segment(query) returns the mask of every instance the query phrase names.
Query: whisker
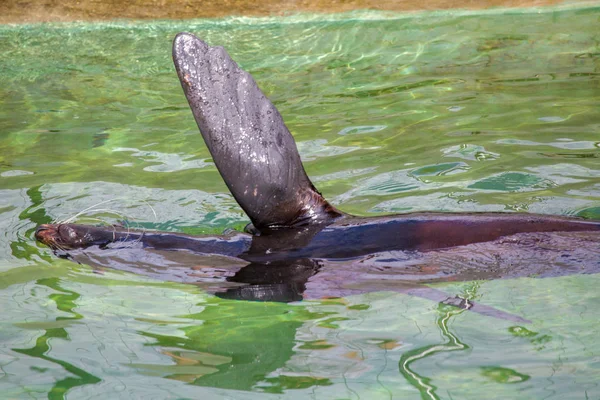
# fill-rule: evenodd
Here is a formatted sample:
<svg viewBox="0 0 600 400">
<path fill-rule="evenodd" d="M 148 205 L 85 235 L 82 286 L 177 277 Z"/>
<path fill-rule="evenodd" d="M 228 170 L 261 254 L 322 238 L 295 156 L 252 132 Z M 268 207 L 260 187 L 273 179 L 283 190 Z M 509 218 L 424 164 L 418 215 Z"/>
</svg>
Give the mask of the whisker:
<svg viewBox="0 0 600 400">
<path fill-rule="evenodd" d="M 158 221 L 157 212 L 156 214 L 155 210 L 149 202 L 145 200 L 140 200 L 143 202 L 150 208 L 154 216 L 154 222 L 156 222 Z"/>
<path fill-rule="evenodd" d="M 139 237 L 134 240 L 131 241 L 126 240 L 130 237 L 131 231 L 129 225 L 127 225 L 127 233 L 123 241 L 128 241 L 129 245 L 126 247 L 131 248 L 136 244 L 141 242 L 146 230 L 147 229 L 143 228 L 139 231 L 140 233 Z"/>
<path fill-rule="evenodd" d="M 135 229 L 136 222 L 132 221 L 119 211 L 106 207 L 99 207 L 104 204 L 120 199 L 118 198 L 113 198 L 99 202 L 88 207 L 67 218 L 62 218 L 58 217 L 51 223 L 55 225 L 69 224 L 81 218 L 85 221 L 88 221 L 95 224 L 106 225 L 112 227 L 113 235 L 112 241 L 108 243 L 119 244 L 118 248 L 130 248 L 141 242 L 147 229 L 143 226 L 138 229 Z M 109 213 L 120 219 L 119 224 L 110 224 L 101 218 L 85 215 L 88 214 L 97 214 L 100 213 Z M 145 204 L 150 210 L 153 216 L 154 223 L 158 221 L 158 216 L 156 211 L 152 205 L 146 200 L 138 200 Z M 57 243 L 53 243 L 54 247 L 60 251 L 66 252 L 65 248 Z M 132 240 L 132 233 L 135 230 L 140 234 Z M 120 236 L 117 234 L 120 229 Z"/>
<path fill-rule="evenodd" d="M 55 241 L 54 240 L 50 243 L 47 244 L 56 251 L 57 248 L 59 251 L 67 253 L 67 249 L 63 247 Z"/>
<path fill-rule="evenodd" d="M 95 213 L 101 212 L 105 212 L 109 213 L 114 214 L 119 217 L 123 219 L 125 219 L 125 216 L 119 212 L 115 210 L 106 208 L 102 208 L 104 209 L 99 209 L 89 210 L 92 211 Z M 82 213 L 78 213 L 78 216 L 82 215 L 80 214 Z"/>
<path fill-rule="evenodd" d="M 107 199 L 109 200 L 102 201 L 86 208 L 78 213 L 62 222 L 60 223 L 62 224 L 69 223 L 71 222 L 81 215 L 87 212 L 88 211 L 93 210 L 97 207 L 103 204 L 105 204 L 109 202 L 115 201 L 117 199 Z"/>
</svg>

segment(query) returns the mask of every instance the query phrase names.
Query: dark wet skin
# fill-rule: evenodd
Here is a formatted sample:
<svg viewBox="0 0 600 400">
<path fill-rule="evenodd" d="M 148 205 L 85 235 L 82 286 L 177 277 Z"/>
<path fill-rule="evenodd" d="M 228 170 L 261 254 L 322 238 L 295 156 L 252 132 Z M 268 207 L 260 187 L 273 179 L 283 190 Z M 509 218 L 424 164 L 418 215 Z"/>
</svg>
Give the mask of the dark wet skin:
<svg viewBox="0 0 600 400">
<path fill-rule="evenodd" d="M 71 250 L 94 246 L 105 247 L 112 243 L 141 242 L 144 247 L 157 249 L 184 250 L 205 254 L 221 254 L 255 262 L 265 262 L 292 260 L 303 258 L 336 259 L 353 258 L 388 251 L 428 251 L 490 241 L 520 233 L 547 232 L 600 231 L 600 224 L 593 221 L 527 214 L 482 213 L 478 214 L 423 213 L 374 218 L 342 217 L 330 224 L 312 224 L 302 227 L 269 229 L 257 235 L 238 233 L 234 236 L 210 237 L 196 237 L 170 233 L 134 231 L 111 227 L 107 228 L 73 224 L 41 225 L 36 232 L 36 239 L 56 249 Z"/>
<path fill-rule="evenodd" d="M 120 228 L 68 224 L 39 226 L 35 235 L 38 240 L 54 249 L 58 254 L 98 268 L 117 268 L 165 279 L 197 284 L 223 297 L 267 301 L 295 301 L 307 297 L 334 297 L 374 290 L 393 290 L 466 307 L 463 303 L 421 284 L 439 281 L 489 279 L 522 276 L 555 276 L 570 273 L 600 273 L 600 221 L 529 214 L 482 213 L 478 214 L 423 213 L 370 218 L 348 216 L 332 207 L 314 187 L 304 170 L 294 141 L 278 111 L 259 89 L 251 76 L 239 68 L 221 47 L 210 47 L 191 34 L 179 34 L 173 44 L 173 58 L 185 94 L 200 130 L 219 170 L 233 195 L 252 221 L 257 234 L 237 233 L 223 236 L 195 237 L 170 233 L 130 231 Z M 482 305 L 467 304 L 472 311 L 514 320 L 519 318 Z"/>
</svg>

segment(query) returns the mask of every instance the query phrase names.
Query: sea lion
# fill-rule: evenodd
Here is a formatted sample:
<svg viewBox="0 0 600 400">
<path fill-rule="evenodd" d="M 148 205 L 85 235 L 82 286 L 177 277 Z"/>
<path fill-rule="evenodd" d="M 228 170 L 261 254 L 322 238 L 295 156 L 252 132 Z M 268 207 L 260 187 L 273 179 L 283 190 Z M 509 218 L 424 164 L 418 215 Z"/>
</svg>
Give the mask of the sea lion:
<svg viewBox="0 0 600 400">
<path fill-rule="evenodd" d="M 220 173 L 234 197 L 253 223 L 252 233 L 240 233 L 219 237 L 195 237 L 169 233 L 132 231 L 110 227 L 96 227 L 73 224 L 41 225 L 34 234 L 39 241 L 72 257 L 75 249 L 95 248 L 94 261 L 88 258 L 78 262 L 114 267 L 115 259 L 102 261 L 102 249 L 113 248 L 124 249 L 133 244 L 136 251 L 152 252 L 156 266 L 173 254 L 165 255 L 164 251 L 181 250 L 201 256 L 219 255 L 244 261 L 245 265 L 222 272 L 225 281 L 249 284 L 235 288 L 233 297 L 285 301 L 297 300 L 302 297 L 307 281 L 314 280 L 324 265 L 338 265 L 340 260 L 371 265 L 381 262 L 390 264 L 418 259 L 427 253 L 476 244 L 497 241 L 504 237 L 520 234 L 518 241 L 530 242 L 541 232 L 561 232 L 600 231 L 600 221 L 530 214 L 486 213 L 461 214 L 455 213 L 418 213 L 369 218 L 360 218 L 343 213 L 328 203 L 316 189 L 305 172 L 294 140 L 277 109 L 261 91 L 250 74 L 240 68 L 222 47 L 210 47 L 192 34 L 182 32 L 176 36 L 173 46 L 173 59 L 184 92 L 201 133 Z M 398 284 L 398 290 L 418 295 L 418 283 L 457 278 L 472 279 L 478 274 L 444 271 L 438 275 L 416 274 L 408 286 Z M 585 243 L 598 243 L 598 237 L 590 239 L 573 239 L 571 247 L 562 251 L 566 253 Z M 579 272 L 599 272 L 598 262 L 587 261 L 585 268 Z M 512 275 L 504 268 L 501 273 L 485 273 L 486 278 L 497 278 Z M 539 270 L 525 270 L 521 276 L 533 273 L 544 274 L 542 262 Z M 481 271 L 486 265 L 470 265 L 468 271 Z M 261 290 L 249 296 L 241 292 L 253 287 Z M 136 261 L 123 261 L 120 265 L 138 265 Z M 331 295 L 352 293 L 340 289 Z M 288 288 L 275 296 L 281 285 Z"/>
</svg>

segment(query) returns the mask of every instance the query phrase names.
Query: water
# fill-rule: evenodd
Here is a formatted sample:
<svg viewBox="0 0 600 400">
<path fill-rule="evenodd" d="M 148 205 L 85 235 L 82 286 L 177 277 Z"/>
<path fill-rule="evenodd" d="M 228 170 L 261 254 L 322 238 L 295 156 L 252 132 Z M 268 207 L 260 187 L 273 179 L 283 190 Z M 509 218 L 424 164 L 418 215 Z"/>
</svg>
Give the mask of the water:
<svg viewBox="0 0 600 400">
<path fill-rule="evenodd" d="M 251 73 L 279 109 L 297 141 L 309 175 L 324 195 L 342 210 L 361 215 L 417 211 L 521 211 L 600 218 L 599 117 L 600 87 L 600 8 L 557 8 L 540 10 L 398 14 L 361 12 L 331 16 L 310 15 L 259 19 L 234 18 L 206 21 L 0 26 L 0 34 L 0 276 L 2 313 L 0 387 L 7 398 L 349 398 L 485 398 L 562 399 L 599 398 L 600 357 L 598 275 L 436 284 L 447 293 L 459 294 L 533 321 L 528 325 L 482 316 L 400 294 L 373 292 L 344 298 L 291 304 L 240 302 L 219 299 L 196 288 L 112 270 L 97 271 L 55 257 L 31 238 L 36 225 L 72 215 L 111 199 L 76 219 L 80 222 L 127 222 L 146 228 L 201 234 L 243 227 L 247 221 L 220 178 L 197 131 L 170 60 L 171 40 L 178 31 L 192 31 L 214 45 L 223 45 L 240 65 Z"/>
</svg>

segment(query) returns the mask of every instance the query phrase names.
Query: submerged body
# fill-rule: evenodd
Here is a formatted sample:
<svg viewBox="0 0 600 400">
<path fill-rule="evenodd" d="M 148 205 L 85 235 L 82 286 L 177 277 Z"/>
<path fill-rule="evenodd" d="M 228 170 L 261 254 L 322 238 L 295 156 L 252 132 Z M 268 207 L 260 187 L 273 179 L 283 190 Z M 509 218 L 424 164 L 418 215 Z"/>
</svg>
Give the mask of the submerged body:
<svg viewBox="0 0 600 400">
<path fill-rule="evenodd" d="M 176 37 L 173 46 L 173 58 L 182 87 L 198 126 L 220 173 L 234 197 L 249 217 L 257 231 L 255 235 L 241 233 L 219 237 L 194 237 L 167 233 L 131 231 L 71 224 L 43 225 L 36 232 L 37 239 L 59 251 L 67 251 L 77 262 L 135 271 L 149 267 L 150 275 L 192 283 L 235 282 L 234 289 L 220 285 L 215 291 L 225 291 L 229 297 L 263 300 L 292 301 L 310 293 L 309 297 L 343 295 L 365 290 L 364 282 L 377 271 L 386 270 L 384 286 L 378 278 L 373 290 L 397 290 L 439 300 L 439 296 L 426 291 L 418 284 L 445 280 L 513 277 L 509 265 L 519 264 L 517 276 L 545 273 L 544 253 L 551 257 L 552 247 L 558 247 L 555 232 L 600 232 L 600 222 L 540 215 L 491 213 L 473 214 L 422 213 L 372 218 L 360 218 L 347 215 L 331 206 L 315 188 L 305 172 L 293 138 L 276 108 L 260 90 L 251 76 L 240 68 L 221 47 L 211 47 L 191 34 L 183 33 Z M 562 256 L 576 253 L 585 259 L 579 268 L 566 268 L 565 272 L 600 272 L 598 234 L 591 233 L 584 238 L 577 236 L 561 236 L 569 243 L 559 250 Z M 478 254 L 500 254 L 496 261 L 464 262 L 465 256 L 470 250 Z M 550 262 L 550 276 L 562 274 L 559 263 Z M 501 241 L 516 234 L 514 241 Z M 188 272 L 174 272 L 180 266 Z M 580 248 L 593 249 L 582 254 Z"/>
</svg>

